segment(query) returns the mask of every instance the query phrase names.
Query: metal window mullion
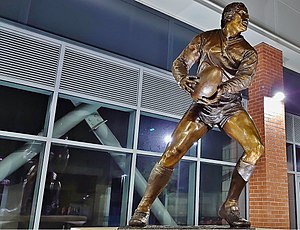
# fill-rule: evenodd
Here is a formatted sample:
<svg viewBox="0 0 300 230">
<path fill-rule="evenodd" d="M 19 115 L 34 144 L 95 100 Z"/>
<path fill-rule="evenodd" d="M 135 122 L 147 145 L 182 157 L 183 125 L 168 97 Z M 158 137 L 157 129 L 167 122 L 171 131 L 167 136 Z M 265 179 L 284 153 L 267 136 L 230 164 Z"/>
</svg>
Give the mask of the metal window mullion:
<svg viewBox="0 0 300 230">
<path fill-rule="evenodd" d="M 25 141 L 23 140 L 30 141 L 35 141 L 33 140 L 44 142 L 46 141 L 46 137 L 42 136 L 35 135 L 29 134 L 20 133 L 8 131 L 4 131 L 0 130 L 0 137 L 8 138 L 14 140 L 18 140 Z"/>
<path fill-rule="evenodd" d="M 300 206 L 299 201 L 300 203 L 299 190 L 299 183 L 300 181 L 299 176 L 297 172 L 297 165 L 296 152 L 296 148 L 295 131 L 295 120 L 294 122 L 295 117 L 296 116 L 292 115 L 292 129 L 293 153 L 294 173 L 295 171 L 294 180 L 294 190 L 296 215 L 296 222 L 297 226 L 295 227 L 299 228 L 300 224 Z"/>
<path fill-rule="evenodd" d="M 120 225 L 122 226 L 126 225 L 128 205 L 129 192 L 130 184 L 130 173 L 128 177 L 125 177 L 125 179 L 123 187 L 121 202 L 121 210 Z M 129 145 L 132 149 L 133 140 L 134 138 L 135 126 L 134 128 L 136 115 L 135 111 L 130 113 L 128 130 L 127 143 L 127 148 Z M 126 169 L 131 168 L 131 164 L 132 160 L 129 161 L 129 165 L 128 162 L 129 157 L 133 158 L 131 153 L 131 157 L 128 153 L 126 157 L 127 162 L 126 165 Z M 123 172 L 126 173 L 128 172 Z"/>
<path fill-rule="evenodd" d="M 3 84 L 6 85 L 10 86 L 10 82 L 12 84 L 24 85 L 26 86 L 35 88 L 48 91 L 54 91 L 54 86 L 44 85 L 38 84 L 38 83 L 18 78 L 13 78 L 8 76 L 2 75 L 1 71 L 0 73 L 0 77 L 1 79 L 0 81 L 2 81 L 6 82 Z"/>
<path fill-rule="evenodd" d="M 295 132 L 295 128 L 294 115 L 292 115 L 292 135 L 293 151 L 293 165 L 294 163 L 293 168 L 296 173 L 297 171 L 297 166 L 296 151 L 296 147 Z"/>
<path fill-rule="evenodd" d="M 299 200 L 300 202 L 299 191 L 299 181 L 300 183 L 299 175 L 296 175 L 295 173 L 294 179 L 295 189 L 294 187 L 295 202 L 296 208 L 295 206 L 296 212 L 296 219 L 297 229 L 299 229 L 300 223 L 300 217 L 299 213 L 300 211 L 300 207 Z"/>
<path fill-rule="evenodd" d="M 217 160 L 210 159 L 206 158 L 200 158 L 200 160 L 202 163 L 206 163 L 211 164 L 223 166 L 235 167 L 236 163 L 232 162 Z"/>
<path fill-rule="evenodd" d="M 66 44 L 62 43 L 61 47 L 59 60 L 58 65 L 57 73 L 54 90 L 51 100 L 51 102 L 49 114 L 50 114 L 47 132 L 47 139 L 42 162 L 42 165 L 40 165 L 38 173 L 39 182 L 34 194 L 37 195 L 35 200 L 36 202 L 34 213 L 34 217 L 32 218 L 31 218 L 29 227 L 33 227 L 33 229 L 39 229 L 40 219 L 41 215 L 43 198 L 45 185 L 46 181 L 47 170 L 51 145 L 51 138 L 52 136 L 55 119 L 55 115 L 57 104 L 59 88 L 64 57 L 65 49 L 65 45 Z"/>
<path fill-rule="evenodd" d="M 139 128 L 141 111 L 141 109 L 142 91 L 143 73 L 143 69 L 142 67 L 139 71 L 139 82 L 137 98 L 137 108 L 135 122 L 135 128 L 133 144 L 133 151 L 130 174 L 130 182 L 128 200 L 127 220 L 127 224 L 128 223 L 132 213 L 133 205 L 134 186 L 135 182 L 136 165 L 137 157 L 138 136 L 139 132 Z"/>
<path fill-rule="evenodd" d="M 246 213 L 246 217 L 249 221 L 250 217 L 250 204 L 249 200 L 250 196 L 249 183 L 247 183 L 245 187 L 245 189 L 246 195 L 245 193 L 246 198 L 245 202 L 246 202 L 245 207 L 246 211 L 245 209 Z"/>
<path fill-rule="evenodd" d="M 194 222 L 197 227 L 199 224 L 199 220 L 200 198 L 200 170 L 201 164 L 200 166 L 201 161 L 201 157 L 200 159 L 201 153 L 201 139 L 202 141 L 201 137 L 198 141 L 197 150 L 197 154 L 196 171 L 196 177 L 195 190 L 196 188 L 195 197 L 195 217 Z"/>
</svg>

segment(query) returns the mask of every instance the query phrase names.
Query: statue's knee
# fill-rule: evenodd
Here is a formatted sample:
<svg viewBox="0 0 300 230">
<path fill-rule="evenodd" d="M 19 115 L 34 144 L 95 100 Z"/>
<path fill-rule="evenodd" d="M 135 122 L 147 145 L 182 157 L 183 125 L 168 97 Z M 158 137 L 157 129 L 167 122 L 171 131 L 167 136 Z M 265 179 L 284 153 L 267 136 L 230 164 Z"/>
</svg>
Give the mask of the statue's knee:
<svg viewBox="0 0 300 230">
<path fill-rule="evenodd" d="M 182 155 L 183 155 L 183 150 L 177 147 L 168 147 L 164 153 L 160 161 L 160 164 L 165 167 L 169 168 L 173 168 L 176 164 L 180 160 Z"/>
<path fill-rule="evenodd" d="M 254 151 L 255 157 L 256 155 L 255 160 L 255 164 L 259 159 L 264 153 L 264 149 L 265 149 L 263 144 L 261 143 L 259 143 L 256 147 Z"/>
<path fill-rule="evenodd" d="M 265 148 L 263 144 L 261 143 L 260 143 L 257 148 L 258 148 L 258 151 L 257 151 L 259 154 L 259 158 L 264 154 L 265 150 Z"/>
<path fill-rule="evenodd" d="M 243 158 L 244 161 L 249 163 L 255 165 L 256 163 L 259 159 L 264 153 L 265 149 L 263 144 L 260 141 L 254 148 L 248 149 L 250 150 L 245 152 L 245 156 Z"/>
</svg>

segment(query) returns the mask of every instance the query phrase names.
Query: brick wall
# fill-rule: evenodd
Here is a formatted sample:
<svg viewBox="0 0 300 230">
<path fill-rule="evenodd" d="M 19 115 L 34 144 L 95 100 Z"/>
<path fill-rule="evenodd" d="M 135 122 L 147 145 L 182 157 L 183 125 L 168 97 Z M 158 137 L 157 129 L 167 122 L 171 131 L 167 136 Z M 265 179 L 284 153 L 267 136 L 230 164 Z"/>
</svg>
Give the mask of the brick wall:
<svg viewBox="0 0 300 230">
<path fill-rule="evenodd" d="M 276 88 L 278 89 L 283 88 L 283 77 L 282 52 L 267 44 L 261 43 L 255 47 L 258 53 L 258 68 L 251 87 L 249 89 L 249 100 L 248 105 L 249 113 L 252 117 L 259 131 L 265 146 L 265 153 L 257 163 L 257 167 L 249 183 L 249 210 L 250 219 L 252 226 L 257 227 L 283 229 L 289 229 L 288 185 L 286 151 L 285 123 L 284 118 L 284 104 L 271 98 L 273 89 Z"/>
</svg>

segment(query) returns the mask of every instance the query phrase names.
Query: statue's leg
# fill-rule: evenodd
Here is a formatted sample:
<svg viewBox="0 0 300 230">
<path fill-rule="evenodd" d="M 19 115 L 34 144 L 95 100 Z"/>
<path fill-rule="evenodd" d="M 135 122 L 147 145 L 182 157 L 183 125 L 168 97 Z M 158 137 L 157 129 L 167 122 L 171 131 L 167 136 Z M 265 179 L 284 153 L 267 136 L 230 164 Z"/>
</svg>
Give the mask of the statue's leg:
<svg viewBox="0 0 300 230">
<path fill-rule="evenodd" d="M 157 197 L 165 187 L 169 181 L 171 177 L 173 170 L 175 166 L 187 151 L 193 144 L 196 141 L 206 133 L 208 129 L 204 123 L 200 121 L 197 115 L 197 106 L 193 106 L 186 113 L 178 124 L 175 130 L 172 135 L 172 139 L 166 148 L 166 149 L 158 163 L 157 162 L 150 174 L 145 192 L 142 198 L 129 223 L 130 226 L 145 226 L 147 223 L 150 211 L 150 208 L 152 204 Z"/>
<path fill-rule="evenodd" d="M 219 210 L 219 215 L 223 218 L 233 227 L 250 227 L 250 222 L 240 216 L 239 208 L 238 203 L 239 197 L 242 191 L 252 174 L 254 170 L 256 162 L 264 152 L 264 147 L 262 143 L 258 132 L 252 120 L 246 112 L 243 111 L 236 114 L 227 121 L 223 128 L 224 131 L 231 137 L 239 143 L 240 143 L 244 150 L 244 153 L 237 163 L 233 171 L 231 182 L 228 194 L 226 200 Z"/>
</svg>

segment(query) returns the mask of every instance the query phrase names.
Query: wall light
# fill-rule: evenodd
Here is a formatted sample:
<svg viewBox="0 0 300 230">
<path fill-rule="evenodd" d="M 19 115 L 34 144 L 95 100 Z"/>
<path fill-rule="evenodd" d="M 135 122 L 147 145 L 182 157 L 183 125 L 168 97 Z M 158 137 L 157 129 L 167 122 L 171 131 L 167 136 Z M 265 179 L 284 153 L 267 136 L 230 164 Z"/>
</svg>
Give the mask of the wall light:
<svg viewBox="0 0 300 230">
<path fill-rule="evenodd" d="M 285 94 L 283 92 L 279 91 L 275 93 L 272 98 L 278 101 L 283 101 L 285 97 Z"/>
</svg>

